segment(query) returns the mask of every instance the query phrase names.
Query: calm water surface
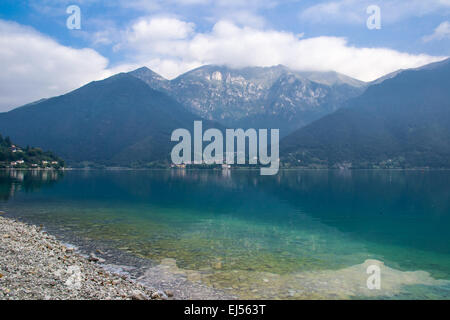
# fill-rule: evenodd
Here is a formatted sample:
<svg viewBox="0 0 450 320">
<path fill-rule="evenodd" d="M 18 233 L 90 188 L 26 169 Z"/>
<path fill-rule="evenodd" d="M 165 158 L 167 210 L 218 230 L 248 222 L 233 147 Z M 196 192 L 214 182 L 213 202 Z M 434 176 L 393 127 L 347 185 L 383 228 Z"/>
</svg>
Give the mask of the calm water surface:
<svg viewBox="0 0 450 320">
<path fill-rule="evenodd" d="M 66 233 L 92 241 L 106 242 L 113 247 L 167 266 L 171 272 L 184 274 L 211 287 L 231 292 L 242 298 L 320 298 L 343 299 L 361 298 L 402 299 L 409 298 L 450 299 L 450 171 L 282 171 L 275 177 L 260 176 L 258 171 L 173 171 L 96 171 L 44 172 L 0 171 L 0 209 L 24 219 L 58 229 Z M 381 290 L 367 289 L 367 266 L 377 264 L 381 271 Z"/>
</svg>

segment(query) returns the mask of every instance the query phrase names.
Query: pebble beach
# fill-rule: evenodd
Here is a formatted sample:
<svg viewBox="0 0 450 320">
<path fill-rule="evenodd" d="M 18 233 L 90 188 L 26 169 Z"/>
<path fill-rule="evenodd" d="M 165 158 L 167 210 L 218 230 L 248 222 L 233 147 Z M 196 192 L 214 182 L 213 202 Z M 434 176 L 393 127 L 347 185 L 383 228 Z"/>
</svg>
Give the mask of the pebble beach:
<svg viewBox="0 0 450 320">
<path fill-rule="evenodd" d="M 30 225 L 11 219 L 0 216 L 0 300 L 135 300 L 172 299 L 172 293 L 155 290 L 131 280 L 125 276 L 107 271 L 101 266 L 102 259 L 93 253 L 86 257 L 78 252 L 73 248 L 64 244 L 38 226 Z"/>
</svg>

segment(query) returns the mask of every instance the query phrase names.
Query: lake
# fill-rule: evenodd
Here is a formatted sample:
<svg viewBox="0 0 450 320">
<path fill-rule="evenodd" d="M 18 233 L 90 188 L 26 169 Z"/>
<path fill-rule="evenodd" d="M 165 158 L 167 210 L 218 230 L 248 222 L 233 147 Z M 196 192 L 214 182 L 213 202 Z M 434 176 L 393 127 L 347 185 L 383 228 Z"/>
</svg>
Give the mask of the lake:
<svg viewBox="0 0 450 320">
<path fill-rule="evenodd" d="M 258 170 L 226 170 L 222 171 L 173 169 L 157 171 L 0 171 L 0 209 L 8 215 L 52 229 L 67 241 L 81 239 L 93 245 L 98 244 L 149 261 L 155 266 L 164 266 L 165 272 L 181 275 L 193 282 L 246 299 L 450 299 L 450 171 L 375 171 L 281 170 L 277 176 L 260 176 Z M 367 269 L 374 265 L 379 268 L 380 289 L 368 289 L 367 279 L 373 275 Z"/>
</svg>

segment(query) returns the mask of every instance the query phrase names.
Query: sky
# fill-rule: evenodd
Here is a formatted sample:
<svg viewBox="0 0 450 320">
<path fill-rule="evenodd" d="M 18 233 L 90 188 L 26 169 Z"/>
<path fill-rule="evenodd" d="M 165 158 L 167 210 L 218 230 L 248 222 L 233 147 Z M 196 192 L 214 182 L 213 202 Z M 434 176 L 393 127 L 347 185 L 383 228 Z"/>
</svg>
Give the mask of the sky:
<svg viewBox="0 0 450 320">
<path fill-rule="evenodd" d="M 0 8 L 0 113 L 27 103 L 65 93 L 92 81 L 145 66 L 165 77 L 171 79 L 194 68 L 207 64 L 218 64 L 237 68 L 249 66 L 270 66 L 282 64 L 295 70 L 336 71 L 363 81 L 371 81 L 396 70 L 417 67 L 450 57 L 450 0 L 284 0 L 93 0 L 1 0 Z M 79 20 L 74 18 L 74 11 L 67 9 L 76 5 L 80 11 Z"/>
</svg>

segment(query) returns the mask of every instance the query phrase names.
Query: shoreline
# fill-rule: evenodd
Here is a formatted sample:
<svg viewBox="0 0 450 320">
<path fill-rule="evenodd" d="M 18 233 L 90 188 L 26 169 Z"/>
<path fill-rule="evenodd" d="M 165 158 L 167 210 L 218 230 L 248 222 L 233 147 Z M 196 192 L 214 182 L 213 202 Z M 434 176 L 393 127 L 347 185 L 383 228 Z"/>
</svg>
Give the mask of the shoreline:
<svg viewBox="0 0 450 320">
<path fill-rule="evenodd" d="M 20 218 L 20 215 L 0 211 L 0 300 L 158 300 L 235 300 L 236 296 L 208 286 L 194 279 L 187 274 L 173 273 L 173 267 L 177 265 L 175 259 L 166 259 L 161 265 L 147 259 L 141 258 L 103 243 L 77 239 L 52 226 L 48 232 L 42 225 L 38 226 L 38 222 Z"/>
<path fill-rule="evenodd" d="M 239 167 L 227 169 L 213 168 L 137 168 L 117 167 L 95 168 L 77 168 L 65 167 L 67 168 L 55 169 L 31 168 L 0 168 L 0 171 L 43 171 L 56 172 L 79 171 L 214 171 L 218 172 L 223 171 L 259 171 L 259 167 L 252 168 L 248 167 Z M 366 171 L 378 171 L 419 172 L 450 171 L 450 168 L 432 168 L 428 167 L 420 168 L 422 167 L 412 168 L 347 168 L 343 169 L 339 168 L 325 168 L 294 167 L 286 168 L 280 167 L 278 172 L 287 171 L 335 171 L 339 172 Z"/>
<path fill-rule="evenodd" d="M 229 287 L 230 291 L 217 290 L 201 284 L 201 271 L 193 272 L 178 268 L 175 259 L 164 259 L 159 265 L 147 259 L 138 258 L 124 252 L 119 257 L 109 246 L 103 246 L 101 242 L 90 241 L 86 246 L 79 242 L 73 242 L 53 230 L 50 235 L 43 228 L 32 223 L 18 221 L 16 216 L 4 217 L 5 212 L 0 211 L 0 300 L 174 300 L 237 299 L 232 295 L 235 287 Z M 366 270 L 369 264 L 379 264 L 386 280 L 381 298 L 393 298 L 397 295 L 404 293 L 402 288 L 406 285 L 440 286 L 447 285 L 447 281 L 432 278 L 428 273 L 420 270 L 404 271 L 387 266 L 382 261 L 366 260 L 358 264 L 332 271 L 294 273 L 286 276 L 265 273 L 256 279 L 266 282 L 275 281 L 288 291 L 290 300 L 294 295 L 294 288 L 301 294 L 307 288 L 311 291 L 310 295 L 301 295 L 294 299 L 352 299 L 377 298 L 377 292 L 363 291 L 361 285 L 366 283 Z M 331 291 L 321 286 L 324 281 L 331 286 Z M 342 296 L 334 294 L 343 288 Z M 347 287 L 341 288 L 347 282 Z"/>
<path fill-rule="evenodd" d="M 86 257 L 72 246 L 63 243 L 54 236 L 49 234 L 40 227 L 21 222 L 8 217 L 0 216 L 0 300 L 133 300 L 172 299 L 173 295 L 170 291 L 165 292 L 151 288 L 131 279 L 126 275 L 110 271 L 100 264 L 105 261 L 94 253 Z"/>
</svg>

